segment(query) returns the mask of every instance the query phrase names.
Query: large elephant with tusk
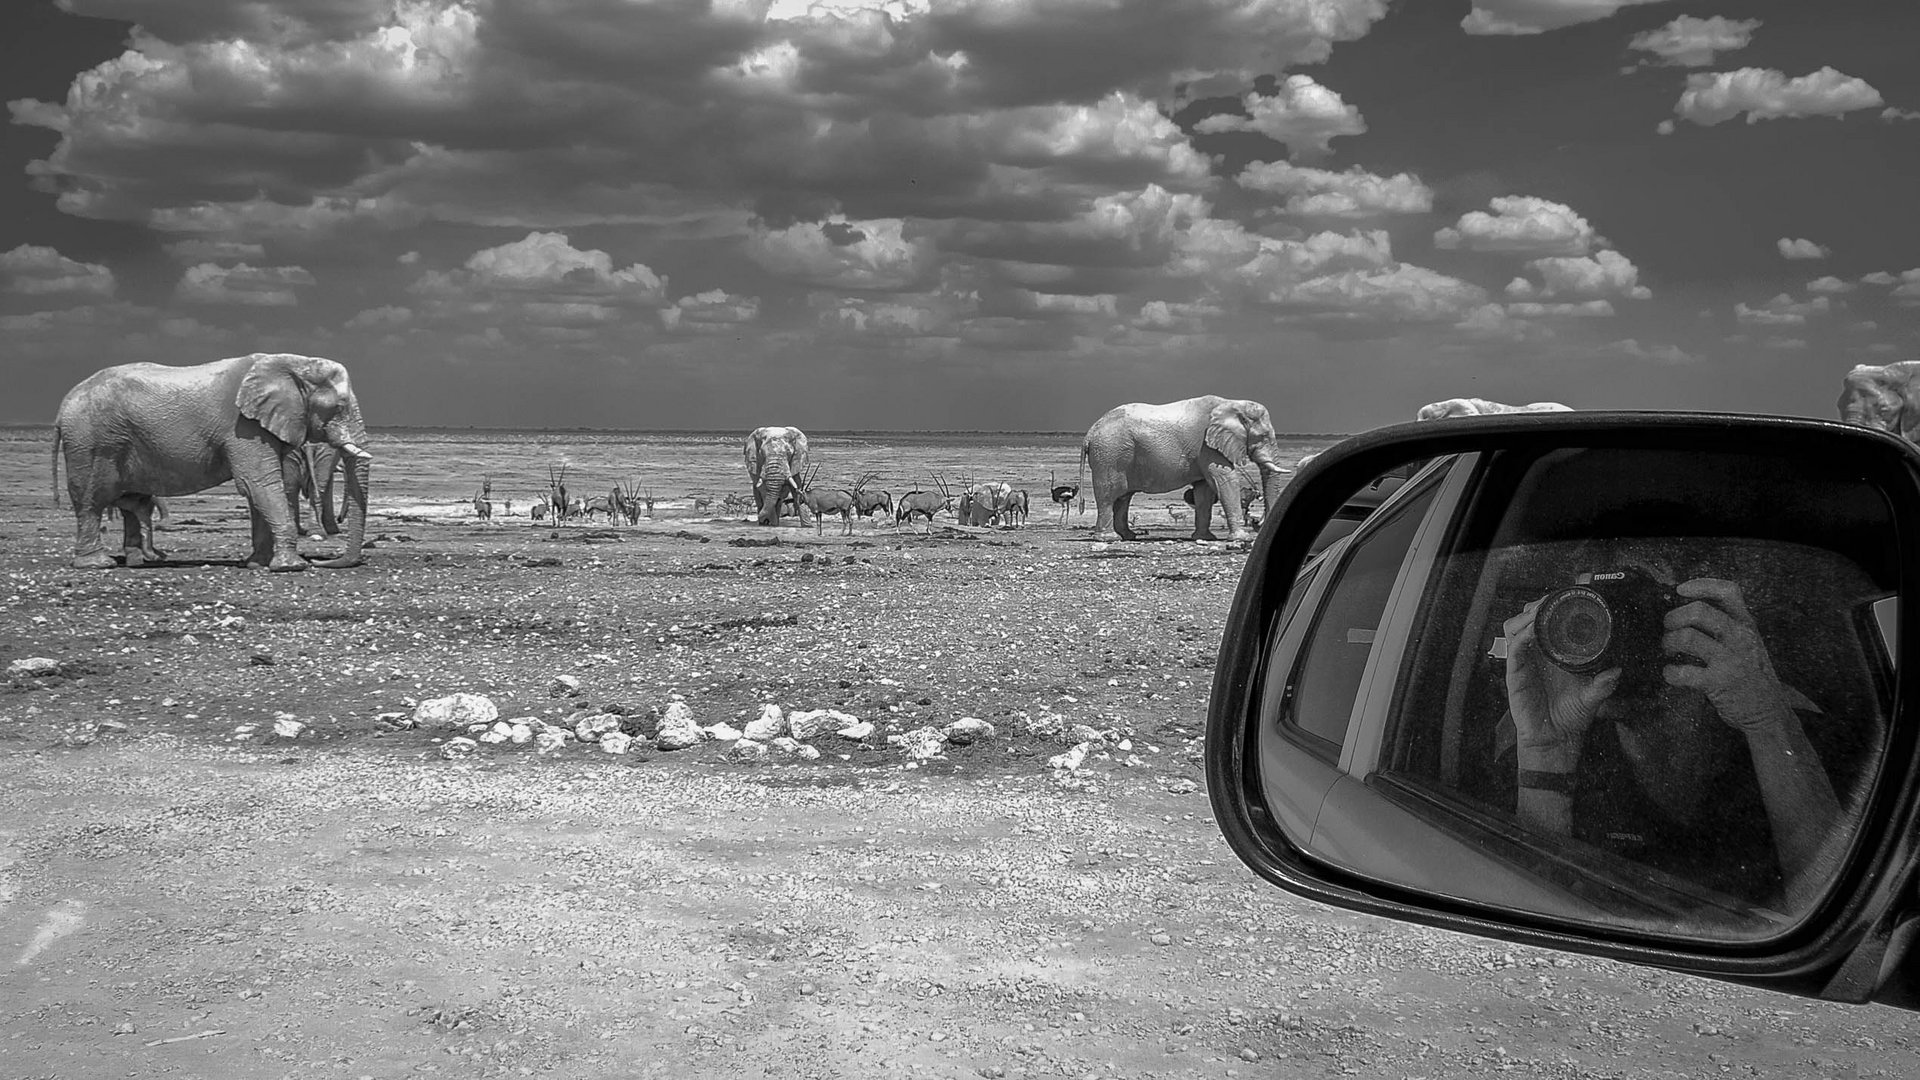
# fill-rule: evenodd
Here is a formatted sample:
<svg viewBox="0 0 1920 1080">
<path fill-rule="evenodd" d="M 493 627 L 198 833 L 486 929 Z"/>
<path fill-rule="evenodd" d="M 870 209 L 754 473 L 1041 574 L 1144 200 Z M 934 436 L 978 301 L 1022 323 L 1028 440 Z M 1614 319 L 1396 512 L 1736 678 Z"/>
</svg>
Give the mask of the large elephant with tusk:
<svg viewBox="0 0 1920 1080">
<path fill-rule="evenodd" d="M 347 550 L 340 558 L 314 563 L 324 567 L 352 567 L 362 562 L 371 456 L 364 448 L 366 428 L 345 367 L 329 359 L 286 353 L 257 353 L 190 367 L 137 363 L 103 369 L 79 383 L 63 399 L 54 425 L 55 474 L 64 447 L 68 492 L 78 521 L 73 567 L 91 569 L 115 565 L 99 539 L 102 512 L 129 496 L 174 496 L 198 492 L 231 480 L 250 506 L 253 547 L 246 565 L 282 571 L 304 570 L 310 564 L 298 553 L 293 504 L 308 473 L 307 446 L 320 443 L 339 454 L 346 483 L 345 525 Z M 142 555 L 136 523 L 129 517 L 124 545 L 127 564 L 140 566 Z"/>
<path fill-rule="evenodd" d="M 1081 448 L 1082 467 L 1090 466 L 1097 510 L 1096 539 L 1136 539 L 1127 517 L 1134 493 L 1160 493 L 1194 485 L 1195 505 L 1193 539 L 1211 539 L 1212 504 L 1219 501 L 1233 540 L 1249 539 L 1253 534 L 1245 519 L 1242 486 L 1250 481 L 1242 470 L 1249 465 L 1262 493 L 1264 510 L 1270 513 L 1285 482 L 1285 471 L 1276 458 L 1276 434 L 1267 409 L 1259 402 L 1208 395 L 1165 404 L 1130 403 L 1110 410 L 1091 426 Z"/>
<path fill-rule="evenodd" d="M 778 525 L 783 505 L 791 502 L 803 527 L 814 522 L 804 500 L 804 488 L 809 461 L 808 439 L 800 428 L 784 426 L 764 426 L 755 429 L 747 436 L 744 446 L 744 460 L 757 509 L 757 522 L 763 525 Z"/>
</svg>

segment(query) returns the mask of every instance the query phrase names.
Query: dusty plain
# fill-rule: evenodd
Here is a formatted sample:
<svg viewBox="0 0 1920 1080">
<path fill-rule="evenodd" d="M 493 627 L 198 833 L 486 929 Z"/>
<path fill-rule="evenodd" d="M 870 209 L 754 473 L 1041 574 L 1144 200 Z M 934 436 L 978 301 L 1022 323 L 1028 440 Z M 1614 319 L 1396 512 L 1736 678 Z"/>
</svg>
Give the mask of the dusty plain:
<svg viewBox="0 0 1920 1080">
<path fill-rule="evenodd" d="M 1024 529 L 921 534 L 863 522 L 851 537 L 680 514 L 633 526 L 551 526 L 382 512 L 379 490 L 364 567 L 281 575 L 242 571 L 245 514 L 231 491 L 182 500 L 160 538 L 170 562 L 144 570 L 69 571 L 72 513 L 51 506 L 43 482 L 0 489 L 0 662 L 47 656 L 57 675 L 0 677 L 0 1077 L 1332 1077 L 1916 1076 L 1920 1063 L 1908 1013 L 1834 1005 L 1353 916 L 1259 886 L 1222 845 L 1210 817 L 1196 754 L 1214 651 L 1245 550 L 1186 542 L 1168 521 L 1144 544 L 1094 546 L 1087 516 L 1062 524 L 1042 505 Z M 612 711 L 643 732 L 678 693 L 701 723 L 746 724 L 765 705 L 837 709 L 877 725 L 868 739 L 820 738 L 818 761 L 735 762 L 724 742 L 613 755 L 585 742 L 546 754 L 510 741 L 443 758 L 448 732 L 399 726 L 418 702 L 458 692 L 488 695 L 507 719 Z M 884 736 L 972 716 L 994 724 L 994 735 L 916 763 Z M 1047 764 L 1070 746 L 1072 724 L 1109 733 L 1075 771 Z"/>
</svg>

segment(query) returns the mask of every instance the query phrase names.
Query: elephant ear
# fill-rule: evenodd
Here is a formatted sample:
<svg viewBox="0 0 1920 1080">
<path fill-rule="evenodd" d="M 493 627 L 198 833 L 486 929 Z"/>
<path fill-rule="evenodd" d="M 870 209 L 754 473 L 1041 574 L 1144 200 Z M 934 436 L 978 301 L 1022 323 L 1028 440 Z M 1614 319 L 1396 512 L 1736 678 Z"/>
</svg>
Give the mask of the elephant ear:
<svg viewBox="0 0 1920 1080">
<path fill-rule="evenodd" d="M 1239 405 L 1232 402 L 1225 402 L 1213 408 L 1204 437 L 1205 444 L 1220 453 L 1236 466 L 1246 462 L 1247 423 Z"/>
<path fill-rule="evenodd" d="M 273 436 L 290 445 L 302 445 L 307 442 L 312 421 L 310 400 L 317 389 L 331 396 L 338 396 L 332 385 L 344 380 L 344 368 L 327 360 L 295 354 L 277 354 L 255 354 L 253 364 L 243 378 L 236 396 L 236 405 L 242 414 L 257 421 Z M 338 378 L 331 369 L 339 368 Z"/>
</svg>

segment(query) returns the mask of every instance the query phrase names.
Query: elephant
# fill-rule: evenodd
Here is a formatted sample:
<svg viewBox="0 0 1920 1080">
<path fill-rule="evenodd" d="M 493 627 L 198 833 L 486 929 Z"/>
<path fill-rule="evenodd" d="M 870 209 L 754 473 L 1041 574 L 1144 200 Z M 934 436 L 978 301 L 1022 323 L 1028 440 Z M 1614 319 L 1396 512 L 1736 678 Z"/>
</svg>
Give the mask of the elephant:
<svg viewBox="0 0 1920 1080">
<path fill-rule="evenodd" d="M 1417 411 L 1415 420 L 1422 421 L 1468 416 L 1514 413 L 1575 411 L 1570 407 L 1556 402 L 1536 402 L 1518 406 L 1477 398 L 1453 398 L 1424 405 Z"/>
<path fill-rule="evenodd" d="M 1901 436 L 1910 442 L 1920 443 L 1920 360 L 1906 360 L 1883 365 L 1857 365 L 1844 377 L 1842 390 L 1837 405 L 1841 419 L 1846 422 L 1874 428 Z"/>
<path fill-rule="evenodd" d="M 1251 461 L 1258 469 L 1266 511 L 1270 513 L 1285 482 L 1275 454 L 1275 432 L 1267 409 L 1258 402 L 1207 395 L 1164 404 L 1129 403 L 1108 411 L 1091 426 L 1081 448 L 1081 469 L 1091 466 L 1097 518 L 1096 540 L 1137 539 L 1126 518 L 1133 493 L 1160 493 L 1196 484 L 1193 539 L 1216 539 L 1211 529 L 1212 506 L 1219 500 L 1233 541 L 1252 538 L 1243 511 L 1241 466 Z"/>
<path fill-rule="evenodd" d="M 135 363 L 106 368 L 78 383 L 63 399 L 54 424 L 53 461 L 57 503 L 58 469 L 64 447 L 68 492 L 77 520 L 74 568 L 97 569 L 115 565 L 99 538 L 101 513 L 128 496 L 183 496 L 232 480 L 250 508 L 252 549 L 245 566 L 283 571 L 305 570 L 309 564 L 298 552 L 293 507 L 308 469 L 303 448 L 321 441 L 345 457 L 347 550 L 342 556 L 313 564 L 330 568 L 358 566 L 363 559 L 371 455 L 361 447 L 367 433 L 346 367 L 329 359 L 288 353 L 255 353 L 188 367 Z M 129 564 L 142 553 L 137 522 L 129 518 L 123 544 Z"/>
<path fill-rule="evenodd" d="M 758 514 L 757 521 L 763 525 L 778 525 L 783 505 L 791 501 L 803 527 L 812 521 L 802 497 L 808 462 L 808 444 L 806 434 L 796 427 L 764 426 L 756 429 L 747 436 L 744 446 L 744 458 Z"/>
</svg>

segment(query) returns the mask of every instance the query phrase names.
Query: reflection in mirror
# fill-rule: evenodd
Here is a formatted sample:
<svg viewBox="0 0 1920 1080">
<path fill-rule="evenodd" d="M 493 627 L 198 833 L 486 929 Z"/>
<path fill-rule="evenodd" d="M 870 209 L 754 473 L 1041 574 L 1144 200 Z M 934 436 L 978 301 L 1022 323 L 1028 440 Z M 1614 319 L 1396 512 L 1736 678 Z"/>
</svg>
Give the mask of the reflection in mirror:
<svg viewBox="0 0 1920 1080">
<path fill-rule="evenodd" d="M 1780 935 L 1810 913 L 1832 885 L 1882 760 L 1892 692 L 1891 636 L 1899 586 L 1890 507 L 1877 488 L 1839 467 L 1763 456 L 1590 448 L 1463 455 L 1435 462 L 1322 552 L 1271 638 L 1260 707 L 1262 783 L 1280 826 L 1311 856 L 1391 885 L 1596 925 L 1741 942 Z"/>
</svg>

